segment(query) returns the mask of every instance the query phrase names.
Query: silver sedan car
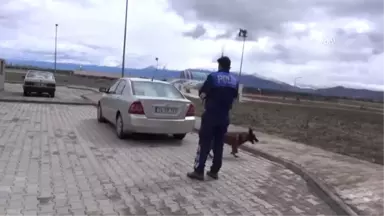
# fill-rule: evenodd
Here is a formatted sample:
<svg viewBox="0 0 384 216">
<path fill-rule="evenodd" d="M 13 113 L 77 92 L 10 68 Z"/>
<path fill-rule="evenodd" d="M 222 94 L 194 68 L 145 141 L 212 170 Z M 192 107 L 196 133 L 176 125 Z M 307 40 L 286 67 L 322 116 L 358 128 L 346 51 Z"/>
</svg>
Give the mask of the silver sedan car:
<svg viewBox="0 0 384 216">
<path fill-rule="evenodd" d="M 56 82 L 54 74 L 50 72 L 31 70 L 27 72 L 26 76 L 23 76 L 24 78 L 23 88 L 24 92 L 24 96 L 28 96 L 31 92 L 35 92 L 39 94 L 44 93 L 48 93 L 51 97 L 55 97 L 56 86 Z"/>
<path fill-rule="evenodd" d="M 172 134 L 174 138 L 181 140 L 186 136 L 186 134 L 193 131 L 195 123 L 195 109 L 193 103 L 189 100 L 185 98 L 183 94 L 170 83 L 162 81 L 139 78 L 121 78 L 108 88 L 100 88 L 99 91 L 104 93 L 102 97 L 99 101 L 97 108 L 97 118 L 99 122 L 109 121 L 115 125 L 117 136 L 122 139 L 127 135 L 133 133 L 166 134 Z"/>
</svg>

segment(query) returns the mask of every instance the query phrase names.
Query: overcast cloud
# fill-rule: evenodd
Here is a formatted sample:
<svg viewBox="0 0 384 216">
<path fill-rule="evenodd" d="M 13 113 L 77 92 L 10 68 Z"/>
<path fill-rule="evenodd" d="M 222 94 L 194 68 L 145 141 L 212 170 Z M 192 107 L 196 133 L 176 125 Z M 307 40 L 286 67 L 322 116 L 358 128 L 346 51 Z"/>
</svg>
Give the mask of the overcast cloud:
<svg viewBox="0 0 384 216">
<path fill-rule="evenodd" d="M 156 63 L 154 58 L 159 57 L 159 64 L 171 69 L 199 68 L 216 69 L 214 60 L 221 52 L 222 48 L 233 61 L 232 70 L 239 71 L 242 42 L 236 36 L 239 28 L 248 29 L 243 68 L 243 73 L 256 74 L 290 83 L 297 77 L 303 77 L 298 80 L 298 85 L 325 86 L 343 85 L 351 87 L 377 89 L 384 89 L 383 64 L 384 60 L 383 47 L 383 0 L 271 0 L 265 1 L 253 0 L 130 0 L 129 5 L 126 66 L 136 68 L 147 67 Z M 53 58 L 55 22 L 59 24 L 58 41 L 58 61 L 113 66 L 121 65 L 122 44 L 124 21 L 125 0 L 0 0 L 0 57 L 51 61 Z"/>
</svg>

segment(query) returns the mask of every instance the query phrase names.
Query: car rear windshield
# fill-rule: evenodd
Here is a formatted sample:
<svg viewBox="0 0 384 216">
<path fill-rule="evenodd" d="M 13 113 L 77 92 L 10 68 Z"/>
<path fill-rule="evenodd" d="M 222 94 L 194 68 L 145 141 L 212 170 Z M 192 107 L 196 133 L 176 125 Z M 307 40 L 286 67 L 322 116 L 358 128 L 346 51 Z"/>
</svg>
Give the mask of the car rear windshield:
<svg viewBox="0 0 384 216">
<path fill-rule="evenodd" d="M 174 86 L 170 84 L 153 82 L 147 81 L 132 81 L 132 90 L 134 95 L 140 96 L 159 97 L 163 97 L 177 99 L 183 99 L 184 97 Z"/>
<path fill-rule="evenodd" d="M 34 77 L 42 77 L 48 79 L 52 78 L 53 76 L 53 74 L 49 72 L 37 71 L 30 71 L 29 73 L 28 71 L 27 77 L 33 78 Z"/>
</svg>

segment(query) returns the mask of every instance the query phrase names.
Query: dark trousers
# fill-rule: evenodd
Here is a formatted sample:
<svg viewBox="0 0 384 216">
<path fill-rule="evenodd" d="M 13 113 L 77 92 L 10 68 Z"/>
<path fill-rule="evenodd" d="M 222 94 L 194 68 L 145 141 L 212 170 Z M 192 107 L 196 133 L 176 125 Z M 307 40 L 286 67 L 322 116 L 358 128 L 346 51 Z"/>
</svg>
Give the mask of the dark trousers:
<svg viewBox="0 0 384 216">
<path fill-rule="evenodd" d="M 205 164 L 209 153 L 212 149 L 214 154 L 211 168 L 211 172 L 215 173 L 219 172 L 222 165 L 223 150 L 224 144 L 224 137 L 227 131 L 229 123 L 224 117 L 219 120 L 209 117 L 209 113 L 204 113 L 201 120 L 201 124 L 199 134 L 199 143 L 196 155 L 194 168 L 196 172 L 200 173 L 204 173 Z"/>
</svg>

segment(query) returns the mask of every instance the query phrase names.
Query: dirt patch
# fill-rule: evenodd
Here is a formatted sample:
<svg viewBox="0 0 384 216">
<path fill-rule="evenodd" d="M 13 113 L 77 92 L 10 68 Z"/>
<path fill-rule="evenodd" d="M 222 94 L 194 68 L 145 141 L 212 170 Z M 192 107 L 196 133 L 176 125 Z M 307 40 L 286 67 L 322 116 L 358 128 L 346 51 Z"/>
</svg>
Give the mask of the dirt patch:
<svg viewBox="0 0 384 216">
<path fill-rule="evenodd" d="M 231 123 L 236 125 L 251 126 L 261 132 L 272 134 L 294 141 L 301 142 L 313 146 L 319 147 L 326 150 L 354 157 L 379 164 L 383 164 L 383 114 L 375 112 L 363 112 L 356 110 L 331 109 L 329 108 L 310 106 L 299 106 L 270 103 L 249 102 L 247 103 L 236 104 L 231 113 Z M 203 111 L 203 107 L 199 99 L 188 98 L 195 103 L 197 116 L 200 116 Z"/>
</svg>

